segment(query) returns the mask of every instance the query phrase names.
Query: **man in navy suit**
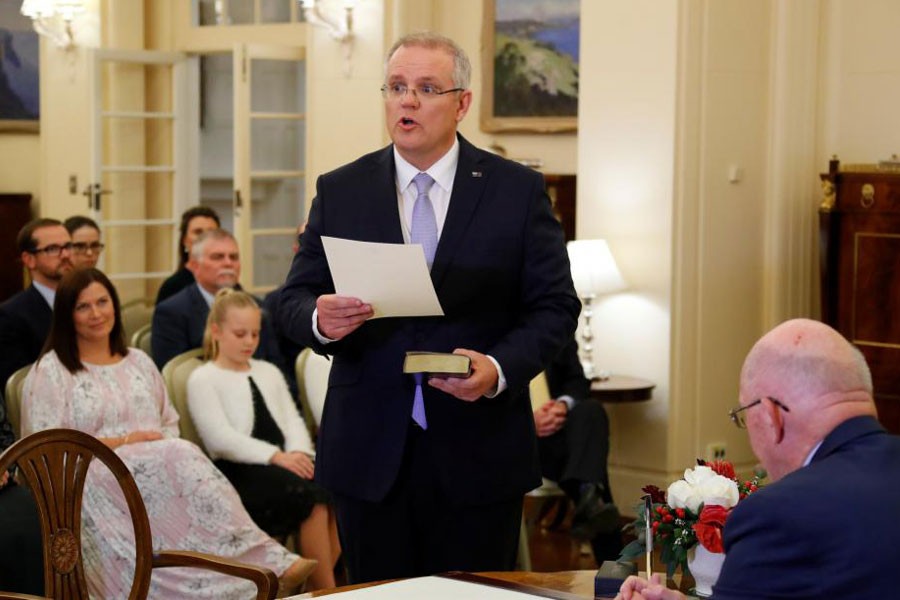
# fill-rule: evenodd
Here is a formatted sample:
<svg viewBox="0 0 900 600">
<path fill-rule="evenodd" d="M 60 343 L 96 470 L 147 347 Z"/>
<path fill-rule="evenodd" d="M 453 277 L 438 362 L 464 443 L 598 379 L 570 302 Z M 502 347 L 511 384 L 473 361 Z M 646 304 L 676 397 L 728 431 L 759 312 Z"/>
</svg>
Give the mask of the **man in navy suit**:
<svg viewBox="0 0 900 600">
<path fill-rule="evenodd" d="M 877 421 L 870 372 L 862 355 L 836 331 L 817 321 L 798 319 L 782 323 L 756 343 L 744 363 L 740 385 L 740 406 L 730 413 L 736 425 L 747 427 L 752 447 L 774 483 L 741 501 L 729 516 L 724 529 L 725 562 L 712 596 L 717 599 L 810 598 L 870 598 L 890 596 L 895 586 L 896 545 L 900 535 L 900 521 L 893 515 L 900 503 L 900 438 L 888 434 Z M 678 593 L 664 588 L 657 579 L 652 583 L 631 576 L 622 586 L 620 597 L 626 600 L 684 598 Z"/>
<path fill-rule="evenodd" d="M 231 233 L 221 229 L 205 231 L 193 244 L 187 266 L 193 272 L 196 283 L 188 286 L 157 305 L 154 311 L 152 323 L 151 347 L 154 361 L 160 369 L 175 356 L 192 349 L 201 347 L 210 307 L 217 292 L 222 288 L 238 286 L 240 274 L 240 256 L 237 243 Z M 291 387 L 295 390 L 295 379 L 292 366 L 287 364 L 280 352 L 271 325 L 271 320 L 264 314 L 259 346 L 253 356 L 272 362 L 282 371 Z"/>
<path fill-rule="evenodd" d="M 56 288 L 63 275 L 72 269 L 70 235 L 61 222 L 54 219 L 43 218 L 30 221 L 18 232 L 17 243 L 22 262 L 30 272 L 32 283 L 27 289 L 15 295 L 0 306 L 0 389 L 5 388 L 6 381 L 15 371 L 35 361 L 40 353 L 49 331 Z M 0 473 L 0 588 L 10 591 L 38 594 L 43 592 L 43 563 L 38 514 L 29 490 L 16 485 L 6 473 Z M 0 451 L 4 450 L 15 441 L 18 432 L 13 432 L 6 418 L 5 401 L 0 401 Z"/>
<path fill-rule="evenodd" d="M 8 378 L 18 369 L 36 360 L 49 332 L 56 287 L 64 274 L 72 270 L 70 235 L 61 222 L 55 219 L 41 218 L 30 221 L 22 228 L 17 237 L 17 245 L 22 262 L 31 275 L 32 283 L 27 289 L 16 294 L 0 306 L 0 388 L 4 387 Z"/>
<path fill-rule="evenodd" d="M 553 215 L 540 173 L 475 148 L 456 132 L 472 101 L 469 59 L 451 39 L 428 33 L 403 37 L 388 53 L 384 93 L 386 122 L 393 144 L 319 177 L 302 246 L 287 277 L 279 310 L 279 325 L 297 342 L 334 357 L 318 442 L 316 477 L 334 495 L 345 562 L 352 582 L 419 575 L 455 569 L 477 571 L 513 568 L 524 493 L 541 484 L 534 425 L 527 393 L 528 383 L 573 336 L 580 306 L 573 289 L 561 228 Z M 363 241 L 401 244 L 416 240 L 431 257 L 431 278 L 445 316 L 372 319 L 373 311 L 366 299 L 336 296 L 321 239 L 324 235 Z M 401 373 L 406 350 L 456 352 L 472 359 L 470 378 L 428 378 L 418 392 L 415 377 Z"/>
</svg>

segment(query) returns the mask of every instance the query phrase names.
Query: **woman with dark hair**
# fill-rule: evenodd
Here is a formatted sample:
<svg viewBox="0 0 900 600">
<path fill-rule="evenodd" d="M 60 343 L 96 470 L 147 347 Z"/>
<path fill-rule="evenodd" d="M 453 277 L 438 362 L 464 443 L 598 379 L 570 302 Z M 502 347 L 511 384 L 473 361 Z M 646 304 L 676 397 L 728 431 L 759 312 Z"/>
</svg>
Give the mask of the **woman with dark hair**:
<svg viewBox="0 0 900 600">
<path fill-rule="evenodd" d="M 181 216 L 179 244 L 180 257 L 178 270 L 163 282 L 158 292 L 156 305 L 194 282 L 194 276 L 186 265 L 193 242 L 203 233 L 209 230 L 220 228 L 220 219 L 218 215 L 213 209 L 199 205 L 187 209 Z"/>
<path fill-rule="evenodd" d="M 71 236 L 72 246 L 71 260 L 74 268 L 95 268 L 105 246 L 101 241 L 101 233 L 98 224 L 92 219 L 86 216 L 76 215 L 65 220 L 63 224 Z"/>
<path fill-rule="evenodd" d="M 64 277 L 57 290 L 52 325 L 43 353 L 26 379 L 22 411 L 23 434 L 61 426 L 87 432 L 115 450 L 134 475 L 148 512 L 155 546 L 212 553 L 272 569 L 281 579 L 283 593 L 293 591 L 316 565 L 289 552 L 253 524 L 234 489 L 197 446 L 178 438 L 178 417 L 166 395 L 164 382 L 151 359 L 143 351 L 125 346 L 118 294 L 108 278 L 96 269 L 75 270 Z M 84 539 L 83 559 L 91 595 L 100 598 L 126 598 L 133 573 L 133 533 L 130 516 L 117 483 L 106 469 L 90 471 L 83 507 Z M 180 569 L 165 569 L 153 575 L 150 598 L 245 598 L 254 596 L 254 584 L 212 573 L 200 575 Z"/>
</svg>

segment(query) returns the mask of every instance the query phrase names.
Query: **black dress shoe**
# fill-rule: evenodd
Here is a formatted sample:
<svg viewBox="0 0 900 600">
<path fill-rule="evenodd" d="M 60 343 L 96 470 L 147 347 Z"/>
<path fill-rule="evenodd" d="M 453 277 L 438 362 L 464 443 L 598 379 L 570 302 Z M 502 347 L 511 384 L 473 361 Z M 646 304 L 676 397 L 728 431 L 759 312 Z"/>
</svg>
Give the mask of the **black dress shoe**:
<svg viewBox="0 0 900 600">
<path fill-rule="evenodd" d="M 619 511 L 614 504 L 605 502 L 603 498 L 603 486 L 599 483 L 593 483 L 582 492 L 576 507 L 570 532 L 573 537 L 582 540 L 591 540 L 600 534 L 611 533 L 619 530 Z"/>
</svg>

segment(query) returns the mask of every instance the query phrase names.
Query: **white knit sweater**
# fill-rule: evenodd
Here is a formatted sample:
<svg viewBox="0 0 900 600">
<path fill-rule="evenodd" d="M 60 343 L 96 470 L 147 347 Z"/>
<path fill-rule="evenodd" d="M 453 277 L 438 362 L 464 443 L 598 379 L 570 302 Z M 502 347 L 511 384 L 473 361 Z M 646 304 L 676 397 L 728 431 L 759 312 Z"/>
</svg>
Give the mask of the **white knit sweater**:
<svg viewBox="0 0 900 600">
<path fill-rule="evenodd" d="M 273 364 L 251 358 L 249 371 L 240 372 L 224 369 L 210 361 L 194 370 L 188 381 L 188 406 L 197 431 L 211 457 L 249 464 L 268 464 L 278 447 L 250 436 L 254 425 L 253 401 L 248 377 L 252 376 L 264 399 L 266 406 L 285 437 L 285 451 L 300 451 L 314 455 L 314 449 L 304 422 L 300 416 L 281 372 Z"/>
</svg>

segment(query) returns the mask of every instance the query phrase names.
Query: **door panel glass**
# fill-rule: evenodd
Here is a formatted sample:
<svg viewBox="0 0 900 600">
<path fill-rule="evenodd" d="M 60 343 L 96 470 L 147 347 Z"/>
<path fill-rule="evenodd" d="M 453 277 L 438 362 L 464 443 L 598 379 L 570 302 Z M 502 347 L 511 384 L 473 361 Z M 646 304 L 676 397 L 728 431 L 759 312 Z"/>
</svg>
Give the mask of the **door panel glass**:
<svg viewBox="0 0 900 600">
<path fill-rule="evenodd" d="M 252 24 L 255 22 L 254 13 L 254 0 L 227 0 L 228 8 L 228 24 L 233 25 Z"/>
<path fill-rule="evenodd" d="M 251 112 L 303 113 L 306 109 L 305 98 L 305 61 L 292 61 L 261 59 L 254 59 L 252 76 L 253 80 L 251 92 Z"/>
<path fill-rule="evenodd" d="M 289 119 L 252 119 L 251 124 L 251 171 L 262 171 L 301 170 L 305 162 L 304 150 L 305 146 L 305 121 Z"/>
<path fill-rule="evenodd" d="M 303 200 L 304 178 L 281 178 L 273 179 L 254 180 L 252 185 L 253 193 L 251 217 L 251 228 L 256 229 L 287 227 L 294 227 L 306 218 L 305 204 Z"/>
<path fill-rule="evenodd" d="M 219 214 L 222 227 L 234 233 L 233 204 L 234 132 L 232 54 L 208 54 L 201 59 L 201 124 L 199 148 L 200 182 L 200 204 L 210 207 Z"/>
<path fill-rule="evenodd" d="M 294 234 L 255 235 L 253 242 L 253 288 L 267 288 L 265 289 L 276 287 L 284 282 L 293 257 Z"/>
<path fill-rule="evenodd" d="M 291 15 L 290 4 L 291 0 L 261 0 L 261 23 L 287 23 L 291 21 Z"/>
</svg>

